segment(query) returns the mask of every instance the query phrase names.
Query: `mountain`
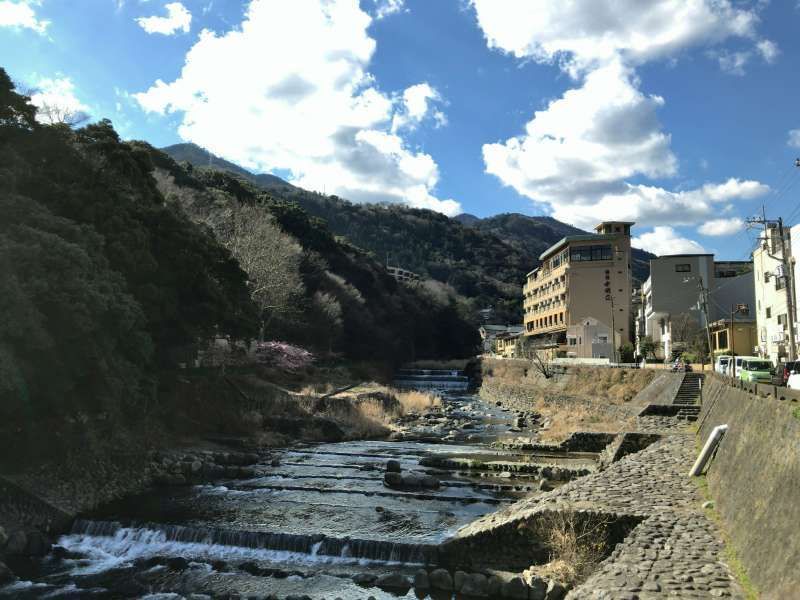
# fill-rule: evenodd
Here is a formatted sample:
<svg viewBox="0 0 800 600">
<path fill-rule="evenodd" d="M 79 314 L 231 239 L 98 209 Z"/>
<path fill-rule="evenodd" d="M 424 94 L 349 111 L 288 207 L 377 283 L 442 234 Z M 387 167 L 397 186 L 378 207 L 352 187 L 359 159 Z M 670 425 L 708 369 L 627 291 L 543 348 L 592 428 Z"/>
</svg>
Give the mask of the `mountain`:
<svg viewBox="0 0 800 600">
<path fill-rule="evenodd" d="M 565 236 L 583 234 L 587 232 L 547 216 L 529 216 L 516 213 L 508 213 L 480 219 L 467 214 L 466 224 L 481 231 L 493 234 L 501 238 L 514 247 L 528 255 L 538 257 L 545 250 Z M 633 248 L 631 255 L 631 266 L 633 278 L 641 282 L 645 281 L 649 275 L 649 261 L 657 256 L 641 249 Z M 456 219 L 465 224 L 460 215 Z"/>
<path fill-rule="evenodd" d="M 538 265 L 540 253 L 565 236 L 586 232 L 549 217 L 531 217 L 519 214 L 503 214 L 483 219 L 467 214 L 449 218 L 439 213 L 395 204 L 358 204 L 339 198 L 305 190 L 272 175 L 255 175 L 192 144 L 181 144 L 162 149 L 177 161 L 186 161 L 196 166 L 227 170 L 257 184 L 275 198 L 294 202 L 309 214 L 325 221 L 330 231 L 372 254 L 375 260 L 402 267 L 444 284 L 466 300 L 473 311 L 489 306 L 495 309 L 495 318 L 500 321 L 521 322 L 521 287 L 527 273 Z M 649 254 L 636 249 L 632 265 L 634 277 L 640 280 L 647 279 Z"/>
<path fill-rule="evenodd" d="M 187 162 L 195 166 L 203 166 L 228 171 L 241 176 L 254 183 L 264 186 L 275 185 L 279 186 L 283 185 L 290 186 L 288 182 L 272 174 L 255 174 L 233 163 L 219 157 L 192 143 L 179 143 L 160 149 L 178 162 Z"/>
</svg>

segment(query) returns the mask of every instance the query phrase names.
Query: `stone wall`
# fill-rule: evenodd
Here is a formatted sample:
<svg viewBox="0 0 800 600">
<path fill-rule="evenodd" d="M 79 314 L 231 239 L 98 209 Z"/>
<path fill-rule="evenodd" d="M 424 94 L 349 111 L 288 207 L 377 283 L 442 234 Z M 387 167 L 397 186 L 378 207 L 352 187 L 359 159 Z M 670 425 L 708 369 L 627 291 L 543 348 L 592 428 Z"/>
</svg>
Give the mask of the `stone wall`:
<svg viewBox="0 0 800 600">
<path fill-rule="evenodd" d="M 703 444 L 715 426 L 726 423 L 729 427 L 707 471 L 709 488 L 735 547 L 752 581 L 766 599 L 795 597 L 800 587 L 800 570 L 797 565 L 797 558 L 800 554 L 800 501 L 800 421 L 793 414 L 800 410 L 800 403 L 759 396 L 731 386 L 728 380 L 715 375 L 706 377 L 698 443 Z"/>
</svg>

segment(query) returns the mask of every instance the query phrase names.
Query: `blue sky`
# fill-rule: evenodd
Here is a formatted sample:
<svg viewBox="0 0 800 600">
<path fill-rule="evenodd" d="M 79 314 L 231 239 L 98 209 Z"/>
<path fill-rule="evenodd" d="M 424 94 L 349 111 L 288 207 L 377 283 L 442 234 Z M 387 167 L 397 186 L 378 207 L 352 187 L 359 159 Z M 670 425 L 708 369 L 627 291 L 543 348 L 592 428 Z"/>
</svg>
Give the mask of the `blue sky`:
<svg viewBox="0 0 800 600">
<path fill-rule="evenodd" d="M 797 62 L 800 55 L 800 5 L 793 1 L 683 0 L 588 0 L 581 2 L 510 0 L 256 0 L 247 3 L 228 0 L 78 0 L 0 0 L 0 63 L 19 84 L 35 91 L 34 101 L 88 112 L 94 118 L 110 117 L 123 137 L 144 139 L 157 146 L 190 140 L 255 171 L 272 171 L 304 187 L 360 201 L 402 202 L 451 214 L 467 212 L 482 216 L 505 212 L 551 215 L 586 229 L 601 219 L 636 220 L 635 244 L 660 254 L 707 250 L 729 259 L 745 258 L 757 234 L 742 223 L 766 205 L 767 217 L 783 216 L 791 225 L 800 219 L 800 169 L 793 164 L 800 151 Z"/>
</svg>

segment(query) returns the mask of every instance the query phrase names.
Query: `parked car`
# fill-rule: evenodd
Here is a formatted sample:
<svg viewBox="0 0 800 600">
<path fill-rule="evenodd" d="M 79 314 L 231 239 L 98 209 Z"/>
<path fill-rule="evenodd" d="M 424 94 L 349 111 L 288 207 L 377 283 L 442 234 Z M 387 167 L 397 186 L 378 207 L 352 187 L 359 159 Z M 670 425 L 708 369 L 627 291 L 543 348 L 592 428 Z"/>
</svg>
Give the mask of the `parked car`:
<svg viewBox="0 0 800 600">
<path fill-rule="evenodd" d="M 689 372 L 693 370 L 690 364 L 685 362 L 680 358 L 677 358 L 672 365 L 671 370 L 673 372 Z"/>
<path fill-rule="evenodd" d="M 740 378 L 741 369 L 743 361 L 750 359 L 754 360 L 758 360 L 761 358 L 754 356 L 737 356 L 733 359 L 734 367 L 733 372 L 731 372 L 730 364 L 729 363 L 728 375 L 736 378 Z"/>
<path fill-rule="evenodd" d="M 714 367 L 714 371 L 721 374 L 726 375 L 732 375 L 728 372 L 732 357 L 729 355 L 721 355 L 717 357 Z"/>
<path fill-rule="evenodd" d="M 789 389 L 793 389 L 797 390 L 800 389 L 800 372 L 794 370 L 789 376 L 786 385 Z"/>
<path fill-rule="evenodd" d="M 772 376 L 774 367 L 771 361 L 764 359 L 747 357 L 742 362 L 740 373 L 740 377 L 741 381 L 768 383 L 772 383 Z"/>
<path fill-rule="evenodd" d="M 800 361 L 791 361 L 778 365 L 778 372 L 776 373 L 775 382 L 778 385 L 783 385 L 788 386 L 788 382 L 789 378 L 794 371 L 800 373 Z"/>
</svg>

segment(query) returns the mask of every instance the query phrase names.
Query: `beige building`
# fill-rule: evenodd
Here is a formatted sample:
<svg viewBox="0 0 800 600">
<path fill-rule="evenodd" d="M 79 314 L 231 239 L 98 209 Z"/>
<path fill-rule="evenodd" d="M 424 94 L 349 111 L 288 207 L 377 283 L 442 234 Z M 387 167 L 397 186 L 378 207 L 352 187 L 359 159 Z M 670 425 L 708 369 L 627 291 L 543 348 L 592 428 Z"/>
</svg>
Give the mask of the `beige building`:
<svg viewBox="0 0 800 600">
<path fill-rule="evenodd" d="M 579 324 L 568 326 L 567 331 L 567 358 L 604 358 L 613 359 L 613 348 L 610 342 L 610 327 L 592 317 L 585 317 Z"/>
<path fill-rule="evenodd" d="M 788 360 L 789 350 L 789 338 L 786 281 L 782 274 L 781 247 L 777 227 L 768 227 L 763 240 L 753 252 L 757 329 L 757 354 L 776 362 Z M 788 232 L 785 232 L 787 254 L 791 254 L 791 246 Z"/>
<path fill-rule="evenodd" d="M 557 346 L 560 354 L 566 357 L 568 350 L 567 331 L 569 327 L 581 326 L 585 319 L 592 318 L 608 328 L 614 328 L 613 348 L 617 348 L 630 340 L 631 275 L 630 266 L 630 222 L 603 222 L 595 228 L 596 234 L 567 236 L 540 255 L 541 266 L 529 273 L 523 289 L 524 333 L 537 346 Z"/>
<path fill-rule="evenodd" d="M 750 355 L 757 344 L 757 337 L 756 324 L 753 318 L 734 315 L 733 328 L 731 327 L 732 319 L 721 319 L 710 324 L 710 334 L 712 342 L 712 350 L 717 355 Z"/>
<path fill-rule="evenodd" d="M 521 335 L 521 332 L 504 332 L 497 335 L 494 341 L 494 353 L 505 358 L 515 358 L 516 352 L 517 342 Z"/>
</svg>

